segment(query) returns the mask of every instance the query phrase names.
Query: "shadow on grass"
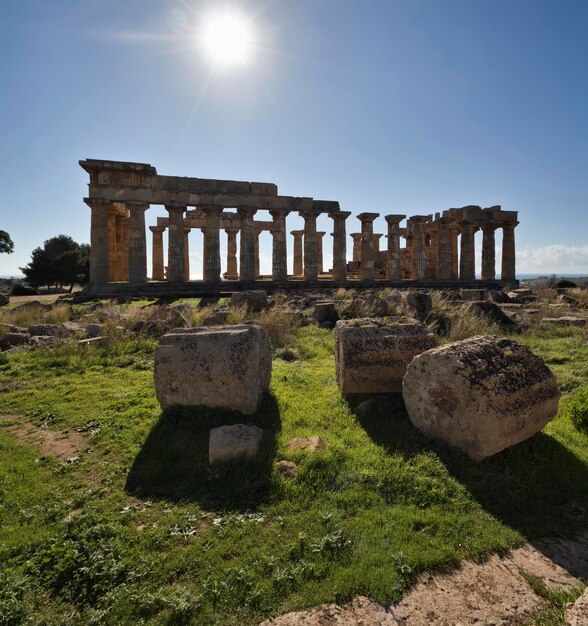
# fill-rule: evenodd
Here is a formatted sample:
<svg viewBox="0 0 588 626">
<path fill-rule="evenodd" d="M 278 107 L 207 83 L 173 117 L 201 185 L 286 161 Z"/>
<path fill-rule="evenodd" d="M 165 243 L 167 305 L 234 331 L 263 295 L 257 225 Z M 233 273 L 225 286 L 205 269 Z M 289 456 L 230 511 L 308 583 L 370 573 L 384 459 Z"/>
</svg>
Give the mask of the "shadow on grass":
<svg viewBox="0 0 588 626">
<path fill-rule="evenodd" d="M 357 417 L 360 423 L 374 442 L 385 447 L 390 454 L 400 454 L 408 459 L 420 453 L 429 452 L 436 454 L 452 476 L 467 488 L 484 509 L 506 525 L 517 530 L 528 539 L 543 537 L 574 536 L 588 529 L 588 466 L 567 448 L 551 436 L 540 433 L 479 463 L 472 461 L 468 456 L 438 440 L 428 439 L 410 423 L 401 394 L 378 400 L 375 409 Z"/>
<path fill-rule="evenodd" d="M 129 472 L 125 487 L 127 492 L 138 497 L 174 501 L 197 501 L 205 508 L 213 510 L 253 510 L 268 498 L 271 482 L 272 467 L 276 452 L 277 440 L 281 427 L 278 404 L 272 394 L 266 394 L 258 412 L 250 416 L 244 416 L 237 412 L 203 407 L 173 407 L 163 412 L 149 433 Z M 256 462 L 244 462 L 218 470 L 210 470 L 208 463 L 209 430 L 215 427 L 239 423 L 254 424 L 264 430 L 263 449 Z"/>
</svg>

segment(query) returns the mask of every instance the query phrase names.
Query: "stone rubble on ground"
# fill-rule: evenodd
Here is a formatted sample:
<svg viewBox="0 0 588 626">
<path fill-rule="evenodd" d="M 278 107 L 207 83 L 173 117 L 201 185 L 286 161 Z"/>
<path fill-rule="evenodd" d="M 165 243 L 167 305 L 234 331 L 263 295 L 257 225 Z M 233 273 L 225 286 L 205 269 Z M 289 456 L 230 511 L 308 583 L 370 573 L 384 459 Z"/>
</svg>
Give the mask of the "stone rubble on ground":
<svg viewBox="0 0 588 626">
<path fill-rule="evenodd" d="M 209 437 L 209 464 L 212 466 L 247 461 L 253 461 L 258 457 L 263 437 L 263 430 L 253 425 L 236 424 L 232 425 L 226 425 L 211 429 Z"/>
</svg>

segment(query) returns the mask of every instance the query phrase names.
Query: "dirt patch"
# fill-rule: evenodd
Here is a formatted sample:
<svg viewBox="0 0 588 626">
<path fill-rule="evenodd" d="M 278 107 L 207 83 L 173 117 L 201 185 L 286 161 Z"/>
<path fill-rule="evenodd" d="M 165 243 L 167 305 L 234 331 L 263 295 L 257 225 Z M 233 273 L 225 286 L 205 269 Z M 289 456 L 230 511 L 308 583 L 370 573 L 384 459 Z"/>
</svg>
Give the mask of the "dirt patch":
<svg viewBox="0 0 588 626">
<path fill-rule="evenodd" d="M 513 564 L 507 559 L 494 555 L 482 564 L 465 561 L 457 570 L 447 574 L 425 574 L 418 579 L 417 583 L 392 611 L 399 624 L 410 626 L 440 626 L 493 624 L 497 626 L 516 624 L 530 618 L 544 606 L 544 601 L 534 593 Z"/>
<path fill-rule="evenodd" d="M 325 605 L 305 611 L 293 612 L 263 622 L 260 626 L 392 626 L 396 626 L 397 622 L 392 615 L 385 610 L 381 605 L 365 597 L 359 596 L 346 605 L 340 606 L 333 604 Z"/>
<path fill-rule="evenodd" d="M 76 456 L 88 446 L 84 437 L 78 432 L 71 430 L 66 431 L 39 427 L 25 420 L 22 416 L 10 415 L 0 415 L 0 428 L 9 432 L 20 442 L 34 447 L 47 456 L 51 456 L 63 461 L 70 459 Z"/>
<path fill-rule="evenodd" d="M 352 624 L 418 626 L 476 626 L 491 624 L 495 626 L 509 626 L 529 620 L 546 605 L 544 600 L 535 594 L 520 572 L 538 577 L 547 587 L 558 589 L 578 588 L 588 577 L 588 531 L 575 539 L 543 539 L 534 541 L 503 556 L 494 555 L 482 564 L 465 561 L 456 569 L 448 573 L 423 573 L 414 586 L 396 606 L 384 607 L 372 600 L 360 596 L 344 606 L 324 605 L 312 609 L 290 613 L 263 622 L 261 626 L 347 626 Z M 574 618 L 585 619 L 586 603 L 586 592 L 573 613 Z M 571 604 L 567 611 L 572 615 Z"/>
</svg>

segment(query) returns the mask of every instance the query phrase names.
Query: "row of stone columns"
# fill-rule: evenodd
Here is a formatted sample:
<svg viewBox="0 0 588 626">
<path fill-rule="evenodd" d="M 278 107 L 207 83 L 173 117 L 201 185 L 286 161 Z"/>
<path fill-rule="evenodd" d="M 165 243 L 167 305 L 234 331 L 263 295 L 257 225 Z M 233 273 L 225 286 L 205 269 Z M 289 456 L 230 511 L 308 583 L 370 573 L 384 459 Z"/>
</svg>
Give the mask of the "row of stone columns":
<svg viewBox="0 0 588 626">
<path fill-rule="evenodd" d="M 409 218 L 406 229 L 399 226 L 405 215 L 386 215 L 388 247 L 384 272 L 388 280 L 401 280 L 408 264 L 409 277 L 415 280 L 435 279 L 471 281 L 475 279 L 475 231 L 482 229 L 482 280 L 495 279 L 495 229 L 503 228 L 502 261 L 502 281 L 515 281 L 515 248 L 514 229 L 517 223 L 512 217 L 503 222 L 489 221 L 481 223 L 470 215 L 481 215 L 486 219 L 497 207 L 485 210 L 468 206 L 463 214 L 461 209 L 452 209 L 431 220 L 432 216 L 414 216 Z M 91 281 L 96 284 L 127 280 L 132 283 L 146 282 L 146 251 L 145 212 L 149 205 L 142 202 L 117 203 L 87 199 L 92 210 L 91 225 Z M 238 225 L 225 228 L 228 238 L 226 279 L 251 282 L 259 276 L 258 238 L 260 231 L 253 220 L 257 209 L 238 207 Z M 322 242 L 325 232 L 317 231 L 317 220 L 320 210 L 300 211 L 305 229 L 292 231 L 294 239 L 294 276 L 314 282 L 323 271 Z M 166 205 L 168 216 L 168 257 L 167 280 L 174 283 L 189 280 L 189 228 L 184 219 L 185 205 Z M 205 205 L 200 208 L 203 216 L 204 281 L 217 284 L 221 278 L 220 243 L 219 232 L 223 208 L 218 205 Z M 380 258 L 379 234 L 373 232 L 373 223 L 378 213 L 362 213 L 357 216 L 361 223 L 361 233 L 353 233 L 353 261 L 360 264 L 362 281 L 375 280 L 375 261 Z M 272 279 L 280 283 L 287 280 L 286 210 L 272 210 Z M 333 279 L 341 281 L 347 278 L 346 221 L 351 212 L 336 211 L 328 214 L 333 220 Z M 153 281 L 165 280 L 163 245 L 164 226 L 150 226 L 153 237 Z M 237 267 L 237 235 L 240 231 L 239 271 Z M 400 236 L 406 237 L 407 247 L 401 251 Z M 458 235 L 461 236 L 458 268 Z M 492 215 L 509 215 L 496 210 Z M 468 213 L 473 208 L 479 212 Z"/>
</svg>

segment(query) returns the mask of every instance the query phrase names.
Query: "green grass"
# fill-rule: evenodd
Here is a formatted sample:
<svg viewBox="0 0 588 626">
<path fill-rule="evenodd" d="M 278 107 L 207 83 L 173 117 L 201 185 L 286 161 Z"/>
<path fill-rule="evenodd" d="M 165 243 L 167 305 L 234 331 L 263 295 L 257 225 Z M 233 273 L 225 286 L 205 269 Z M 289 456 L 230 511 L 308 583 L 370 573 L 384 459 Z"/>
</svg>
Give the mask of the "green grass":
<svg viewBox="0 0 588 626">
<path fill-rule="evenodd" d="M 0 414 L 12 414 L 43 427 L 64 430 L 77 429 L 87 437 L 87 447 L 73 462 L 61 463 L 16 440 L 11 430 L 0 425 L 0 624 L 121 624 L 254 624 L 267 616 L 328 601 L 346 601 L 360 592 L 385 602 L 396 601 L 422 569 L 448 567 L 463 558 L 479 559 L 536 537 L 574 534 L 588 526 L 588 436 L 574 429 L 563 404 L 559 415 L 541 434 L 478 465 L 439 442 L 426 441 L 410 424 L 400 398 L 387 400 L 374 414 L 360 421 L 340 395 L 335 381 L 333 332 L 309 326 L 293 330 L 287 341 L 300 360 L 274 359 L 271 389 L 259 413 L 249 418 L 222 411 L 187 409 L 161 412 L 153 392 L 152 363 L 156 340 L 115 338 L 102 346 L 61 345 L 53 349 L 12 355 L 0 365 Z M 587 384 L 588 349 L 583 334 L 573 329 L 534 332 L 520 338 L 551 366 L 567 392 Z M 211 426 L 236 421 L 254 422 L 265 429 L 264 454 L 258 464 L 212 472 L 207 467 L 207 436 Z M 328 450 L 312 454 L 285 450 L 289 439 L 319 434 L 328 441 Z M 275 468 L 275 459 L 296 461 L 299 471 L 296 481 L 286 480 Z"/>
</svg>

